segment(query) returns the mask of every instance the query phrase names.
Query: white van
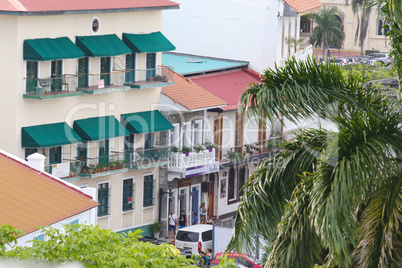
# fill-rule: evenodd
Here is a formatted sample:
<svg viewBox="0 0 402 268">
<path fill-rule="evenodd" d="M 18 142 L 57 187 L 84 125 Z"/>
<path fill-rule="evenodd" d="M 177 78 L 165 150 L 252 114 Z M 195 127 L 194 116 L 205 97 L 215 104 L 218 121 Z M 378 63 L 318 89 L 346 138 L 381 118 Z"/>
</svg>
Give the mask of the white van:
<svg viewBox="0 0 402 268">
<path fill-rule="evenodd" d="M 191 248 L 193 254 L 197 254 L 198 256 L 200 250 L 205 252 L 206 248 L 212 248 L 212 233 L 213 225 L 205 224 L 198 224 L 194 225 L 180 229 L 176 232 L 175 244 L 176 248 L 183 247 Z"/>
</svg>

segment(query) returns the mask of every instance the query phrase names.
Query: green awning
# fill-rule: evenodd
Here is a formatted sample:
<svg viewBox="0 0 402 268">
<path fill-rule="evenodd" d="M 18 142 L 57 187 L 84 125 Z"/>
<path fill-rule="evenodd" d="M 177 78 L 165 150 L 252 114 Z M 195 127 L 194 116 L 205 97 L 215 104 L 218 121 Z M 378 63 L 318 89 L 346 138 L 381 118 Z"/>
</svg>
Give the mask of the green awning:
<svg viewBox="0 0 402 268">
<path fill-rule="evenodd" d="M 146 53 L 159 52 L 175 50 L 175 46 L 160 32 L 153 32 L 155 33 L 143 34 L 131 34 L 123 33 L 123 42 L 127 44 L 127 45 L 133 52 L 140 53 Z"/>
<path fill-rule="evenodd" d="M 74 122 L 73 128 L 84 141 L 88 141 L 103 140 L 117 137 L 122 136 L 126 136 L 130 134 L 124 126 L 113 116 L 105 116 L 101 117 L 98 117 L 76 120 Z"/>
<path fill-rule="evenodd" d="M 39 61 L 57 60 L 62 59 L 76 58 L 80 58 L 85 56 L 84 52 L 77 47 L 68 37 L 61 37 L 53 39 L 49 38 L 33 39 L 25 40 L 23 47 L 23 54 L 24 60 Z"/>
<path fill-rule="evenodd" d="M 22 127 L 22 147 L 29 148 L 37 148 L 52 147 L 82 142 L 82 140 L 72 128 L 65 122 L 60 123 L 48 124 L 32 126 L 28 127 Z"/>
<path fill-rule="evenodd" d="M 107 57 L 120 55 L 127 54 L 131 53 L 131 51 L 121 39 L 115 34 L 108 35 L 104 35 L 84 36 L 76 36 L 76 45 L 83 51 L 84 51 L 86 56 L 93 57 Z"/>
<path fill-rule="evenodd" d="M 141 112 L 126 114 L 122 114 L 122 122 L 130 133 L 136 133 L 134 134 L 142 133 L 146 133 L 157 132 L 172 129 L 174 128 L 172 124 L 162 115 L 160 111 L 156 110 L 152 110 L 154 111 L 149 111 Z"/>
</svg>

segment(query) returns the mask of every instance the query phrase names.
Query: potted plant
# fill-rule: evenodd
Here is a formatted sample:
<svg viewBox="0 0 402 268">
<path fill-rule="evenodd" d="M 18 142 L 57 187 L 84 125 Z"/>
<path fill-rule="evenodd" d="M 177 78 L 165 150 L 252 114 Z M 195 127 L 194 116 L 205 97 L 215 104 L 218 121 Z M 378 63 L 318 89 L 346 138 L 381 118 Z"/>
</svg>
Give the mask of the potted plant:
<svg viewBox="0 0 402 268">
<path fill-rule="evenodd" d="M 92 164 L 93 165 L 89 165 L 88 168 L 88 174 L 92 174 L 93 172 L 96 168 L 96 166 Z"/>
<path fill-rule="evenodd" d="M 176 153 L 178 153 L 180 151 L 178 147 L 172 146 L 171 148 L 171 152 Z"/>
<path fill-rule="evenodd" d="M 152 232 L 154 236 L 154 238 L 159 238 L 161 226 L 161 223 L 157 221 L 156 221 L 149 226 L 149 227 Z"/>
<path fill-rule="evenodd" d="M 117 167 L 117 166 L 116 162 L 111 162 L 110 165 L 111 170 L 115 170 Z"/>
<path fill-rule="evenodd" d="M 212 152 L 212 149 L 215 147 L 213 143 L 212 145 L 212 143 L 208 141 L 204 143 L 204 147 L 210 151 L 208 152 Z"/>
<path fill-rule="evenodd" d="M 168 82 L 168 78 L 165 74 L 163 77 L 162 75 L 162 81 L 164 82 Z"/>
<path fill-rule="evenodd" d="M 155 77 L 147 77 L 147 79 L 145 80 L 150 81 L 155 81 Z"/>
<path fill-rule="evenodd" d="M 192 150 L 190 147 L 183 146 L 181 151 L 187 156 L 189 156 L 189 153 L 193 151 Z"/>
<path fill-rule="evenodd" d="M 198 153 L 204 150 L 205 148 L 201 145 L 197 145 L 192 148 Z"/>
<path fill-rule="evenodd" d="M 89 170 L 88 166 L 85 165 L 82 169 L 82 173 L 87 174 L 88 172 L 88 168 Z"/>
<path fill-rule="evenodd" d="M 162 81 L 162 77 L 160 75 L 156 75 L 155 77 L 155 81 Z"/>
</svg>

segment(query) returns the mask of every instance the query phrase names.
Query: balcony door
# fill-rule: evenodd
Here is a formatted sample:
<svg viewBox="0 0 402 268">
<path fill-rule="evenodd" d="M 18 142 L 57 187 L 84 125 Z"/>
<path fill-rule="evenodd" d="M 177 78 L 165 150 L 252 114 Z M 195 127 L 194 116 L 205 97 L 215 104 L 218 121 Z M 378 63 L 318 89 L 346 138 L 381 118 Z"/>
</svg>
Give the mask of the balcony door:
<svg viewBox="0 0 402 268">
<path fill-rule="evenodd" d="M 62 60 L 53 60 L 55 61 L 51 61 L 51 78 L 53 78 L 51 86 L 51 91 L 61 91 L 62 89 L 62 78 L 61 80 L 62 74 Z"/>
<path fill-rule="evenodd" d="M 78 76 L 79 74 L 78 81 L 78 88 L 83 88 L 88 87 L 88 82 L 89 64 L 89 58 L 87 57 L 83 57 L 85 58 L 80 58 L 78 61 Z"/>
<path fill-rule="evenodd" d="M 130 134 L 129 136 L 125 136 L 124 138 L 124 142 L 125 160 L 126 162 L 131 165 L 132 162 L 133 164 L 134 148 L 134 141 L 135 143 L 134 136 L 135 138 L 134 134 Z"/>
<path fill-rule="evenodd" d="M 100 141 L 99 142 L 99 164 L 104 163 L 108 163 L 109 161 L 109 140 L 102 140 Z"/>
<path fill-rule="evenodd" d="M 36 88 L 38 84 L 37 80 L 38 76 L 38 62 L 36 61 L 27 61 L 26 64 L 26 91 L 27 93 L 31 92 L 35 92 Z"/>
<path fill-rule="evenodd" d="M 146 74 L 146 78 L 151 77 L 155 77 L 156 73 L 156 53 L 147 53 L 146 60 L 146 70 L 147 68 Z"/>
<path fill-rule="evenodd" d="M 135 62 L 136 56 L 135 58 L 135 53 L 131 53 L 126 55 L 126 78 L 126 82 L 129 83 L 135 82 Z"/>
<path fill-rule="evenodd" d="M 103 57 L 100 59 L 101 63 L 100 65 L 101 69 L 101 74 L 100 79 L 103 79 L 104 81 L 104 85 L 110 85 L 110 81 L 111 63 L 111 57 Z"/>
</svg>

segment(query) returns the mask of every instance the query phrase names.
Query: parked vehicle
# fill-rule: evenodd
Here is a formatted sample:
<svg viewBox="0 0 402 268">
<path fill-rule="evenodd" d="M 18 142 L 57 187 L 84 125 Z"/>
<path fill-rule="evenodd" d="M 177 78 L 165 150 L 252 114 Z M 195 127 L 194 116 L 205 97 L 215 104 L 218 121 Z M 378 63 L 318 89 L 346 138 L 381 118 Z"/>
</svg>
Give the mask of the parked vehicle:
<svg viewBox="0 0 402 268">
<path fill-rule="evenodd" d="M 248 256 L 247 254 L 240 254 L 236 252 L 232 253 L 227 253 L 227 258 L 230 259 L 234 259 L 236 263 L 242 265 L 246 267 L 258 268 L 262 267 L 261 261 L 256 258 Z M 213 264 L 217 264 L 221 261 L 218 258 L 218 257 L 223 255 L 226 253 L 217 253 L 214 260 Z"/>
<path fill-rule="evenodd" d="M 364 64 L 368 65 L 372 65 L 376 63 L 377 61 L 376 59 L 370 56 L 357 56 L 356 59 L 356 63 Z"/>
<path fill-rule="evenodd" d="M 190 248 L 193 254 L 197 254 L 198 256 L 200 250 L 204 251 L 208 248 L 212 248 L 212 233 L 213 225 L 205 224 L 198 224 L 194 225 L 180 229 L 177 231 L 175 239 L 175 246 L 178 248 L 182 247 L 185 248 Z"/>
<path fill-rule="evenodd" d="M 389 53 L 373 53 L 369 54 L 369 56 L 377 60 L 377 62 L 383 63 L 382 64 L 387 66 L 391 64 L 391 59 Z"/>
<path fill-rule="evenodd" d="M 331 58 L 330 61 L 333 64 L 341 65 L 345 65 L 349 64 L 349 60 L 346 58 Z"/>
</svg>

